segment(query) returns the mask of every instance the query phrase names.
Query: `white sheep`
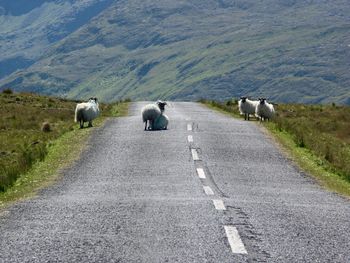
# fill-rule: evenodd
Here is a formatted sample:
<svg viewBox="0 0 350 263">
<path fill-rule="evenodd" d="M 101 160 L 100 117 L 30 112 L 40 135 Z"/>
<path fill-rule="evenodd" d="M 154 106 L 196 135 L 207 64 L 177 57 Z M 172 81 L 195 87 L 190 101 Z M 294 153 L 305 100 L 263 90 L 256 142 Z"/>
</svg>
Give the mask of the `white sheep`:
<svg viewBox="0 0 350 263">
<path fill-rule="evenodd" d="M 154 104 L 148 104 L 143 107 L 141 111 L 142 119 L 145 124 L 145 126 L 144 130 L 151 129 L 152 129 L 154 121 L 163 113 L 165 109 L 165 105 L 167 105 L 167 103 L 159 100 Z M 147 128 L 147 124 L 148 122 L 148 126 Z"/>
<path fill-rule="evenodd" d="M 274 117 L 275 113 L 274 106 L 266 101 L 266 98 L 259 98 L 259 102 L 257 106 L 256 107 L 256 115 L 260 118 L 260 122 L 264 120 L 269 120 Z"/>
<path fill-rule="evenodd" d="M 167 130 L 167 125 L 168 127 L 169 120 L 168 116 L 163 113 L 153 122 L 153 123 L 151 127 L 152 130 Z"/>
<path fill-rule="evenodd" d="M 80 128 L 84 128 L 84 122 L 89 122 L 88 127 L 92 127 L 92 120 L 94 120 L 99 114 L 99 105 L 97 101 L 97 98 L 90 98 L 88 102 L 80 103 L 76 105 L 75 114 L 75 122 L 79 122 L 80 124 Z"/>
<path fill-rule="evenodd" d="M 247 120 L 249 120 L 249 115 L 251 114 L 255 114 L 256 110 L 256 106 L 258 105 L 259 101 L 256 101 L 250 100 L 246 97 L 241 97 L 238 103 L 238 107 L 241 115 L 244 115 L 244 119 Z"/>
</svg>

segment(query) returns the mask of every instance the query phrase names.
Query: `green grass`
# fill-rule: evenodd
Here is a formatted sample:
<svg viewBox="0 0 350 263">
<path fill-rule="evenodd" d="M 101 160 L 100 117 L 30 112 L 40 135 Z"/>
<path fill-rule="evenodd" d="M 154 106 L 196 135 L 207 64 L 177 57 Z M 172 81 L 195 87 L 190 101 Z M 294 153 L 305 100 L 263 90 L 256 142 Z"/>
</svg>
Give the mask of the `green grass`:
<svg viewBox="0 0 350 263">
<path fill-rule="evenodd" d="M 0 94 L 0 118 L 1 122 L 0 133 L 0 144 L 1 148 L 0 157 L 0 207 L 8 202 L 31 195 L 38 189 L 50 183 L 56 179 L 60 169 L 69 165 L 78 157 L 83 148 L 88 137 L 94 129 L 79 129 L 77 124 L 73 122 L 74 114 L 74 110 L 76 102 L 63 99 L 47 97 L 30 94 L 3 94 Z M 94 126 L 101 126 L 107 117 L 117 117 L 127 115 L 128 109 L 128 101 L 123 101 L 109 104 L 100 104 L 101 116 L 94 121 Z M 51 132 L 43 132 L 40 125 L 44 122 L 48 122 L 51 128 Z"/>
<path fill-rule="evenodd" d="M 277 112 L 276 117 L 270 122 L 263 123 L 263 127 L 267 129 L 272 136 L 276 138 L 283 151 L 303 170 L 318 180 L 320 184 L 331 190 L 346 196 L 350 196 L 350 107 L 345 106 L 327 105 L 278 104 L 275 108 Z M 231 116 L 240 118 L 236 101 L 219 102 L 202 100 L 201 102 L 209 107 L 231 115 Z"/>
</svg>

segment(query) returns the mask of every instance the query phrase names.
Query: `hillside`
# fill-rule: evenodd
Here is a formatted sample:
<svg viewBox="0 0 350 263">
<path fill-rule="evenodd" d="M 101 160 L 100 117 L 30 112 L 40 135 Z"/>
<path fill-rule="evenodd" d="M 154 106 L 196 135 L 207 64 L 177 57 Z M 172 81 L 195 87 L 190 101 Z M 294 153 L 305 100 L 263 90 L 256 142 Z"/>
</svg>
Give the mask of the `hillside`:
<svg viewBox="0 0 350 263">
<path fill-rule="evenodd" d="M 0 80 L 0 88 L 9 87 L 19 91 L 28 90 L 45 94 L 52 94 L 73 98 L 84 98 L 93 94 L 106 101 L 110 101 L 122 98 L 147 99 L 196 100 L 202 98 L 222 100 L 243 95 L 265 96 L 275 101 L 313 103 L 339 103 L 350 104 L 350 77 L 348 73 L 350 66 L 350 3 L 346 0 L 327 1 L 323 0 L 308 1 L 300 0 L 265 0 L 261 1 L 249 0 L 241 1 L 215 0 L 171 1 L 148 1 L 123 0 L 110 2 L 101 12 L 95 12 L 93 18 L 81 23 L 65 34 L 59 34 L 62 38 L 49 45 L 39 57 L 32 60 L 28 68 L 13 73 Z M 48 1 L 47 5 L 58 5 L 58 1 Z M 60 32 L 61 26 L 56 24 L 57 28 L 49 32 Z M 77 4 L 85 1 L 70 1 Z"/>
<path fill-rule="evenodd" d="M 86 24 L 90 19 L 98 14 L 110 5 L 113 0 L 83 0 L 73 1 L 51 0 L 18 0 L 14 1 L 0 0 L 0 79 L 19 69 L 24 69 L 32 65 L 42 56 L 43 52 L 52 46 L 52 45 L 70 34 L 80 27 Z"/>
</svg>

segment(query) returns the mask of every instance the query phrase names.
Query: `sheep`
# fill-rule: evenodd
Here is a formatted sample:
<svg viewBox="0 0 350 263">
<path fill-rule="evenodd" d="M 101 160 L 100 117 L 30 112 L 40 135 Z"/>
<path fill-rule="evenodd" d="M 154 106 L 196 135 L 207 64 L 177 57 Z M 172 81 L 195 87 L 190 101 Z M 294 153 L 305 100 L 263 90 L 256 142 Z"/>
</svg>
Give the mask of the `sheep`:
<svg viewBox="0 0 350 263">
<path fill-rule="evenodd" d="M 76 106 L 75 113 L 75 122 L 79 122 L 80 124 L 80 128 L 84 128 L 84 122 L 89 122 L 88 127 L 92 127 L 92 120 L 96 118 L 99 114 L 99 105 L 97 101 L 97 98 L 90 98 L 88 102 L 80 103 L 79 102 Z"/>
<path fill-rule="evenodd" d="M 269 120 L 274 117 L 275 113 L 274 106 L 266 101 L 266 98 L 259 98 L 259 102 L 257 106 L 256 107 L 256 115 L 260 118 L 260 122 L 267 120 Z"/>
<path fill-rule="evenodd" d="M 151 127 L 152 130 L 167 130 L 167 125 L 168 127 L 169 120 L 168 116 L 163 113 L 153 122 L 153 123 Z"/>
<path fill-rule="evenodd" d="M 148 124 L 148 129 L 152 129 L 154 121 L 163 113 L 165 109 L 165 105 L 167 105 L 167 103 L 159 100 L 154 104 L 148 104 L 143 107 L 141 111 L 142 119 L 145 124 L 144 130 L 147 130 L 147 122 Z"/>
<path fill-rule="evenodd" d="M 247 120 L 249 120 L 249 115 L 251 114 L 255 114 L 257 104 L 260 102 L 258 101 L 249 100 L 247 97 L 241 97 L 238 103 L 239 110 L 241 115 L 244 115 L 244 119 Z"/>
</svg>

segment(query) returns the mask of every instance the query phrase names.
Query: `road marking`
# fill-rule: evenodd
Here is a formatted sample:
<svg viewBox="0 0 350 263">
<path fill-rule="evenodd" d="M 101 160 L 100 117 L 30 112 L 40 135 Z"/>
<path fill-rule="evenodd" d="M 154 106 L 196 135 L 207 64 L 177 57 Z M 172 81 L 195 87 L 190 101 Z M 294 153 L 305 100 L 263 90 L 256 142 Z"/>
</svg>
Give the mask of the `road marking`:
<svg viewBox="0 0 350 263">
<path fill-rule="evenodd" d="M 188 142 L 191 142 L 189 143 L 193 142 L 193 136 L 192 135 L 188 135 Z"/>
<path fill-rule="evenodd" d="M 196 149 L 191 149 L 192 157 L 194 161 L 199 160 L 199 157 Z"/>
<path fill-rule="evenodd" d="M 184 119 L 187 121 L 188 121 L 192 120 L 189 118 Z"/>
<path fill-rule="evenodd" d="M 201 168 L 197 168 L 197 173 L 199 177 L 199 178 L 204 179 L 206 178 L 204 170 Z"/>
<path fill-rule="evenodd" d="M 222 200 L 219 200 L 216 199 L 212 200 L 216 209 L 219 210 L 226 210 L 226 208 Z"/>
<path fill-rule="evenodd" d="M 212 189 L 208 186 L 203 186 L 203 188 L 206 194 L 209 195 L 214 195 L 214 193 Z"/>
<path fill-rule="evenodd" d="M 187 129 L 188 131 L 192 131 L 192 124 L 187 124 Z"/>
<path fill-rule="evenodd" d="M 236 228 L 237 227 L 229 226 L 224 226 L 227 237 L 233 254 L 248 254 L 242 241 Z"/>
</svg>

